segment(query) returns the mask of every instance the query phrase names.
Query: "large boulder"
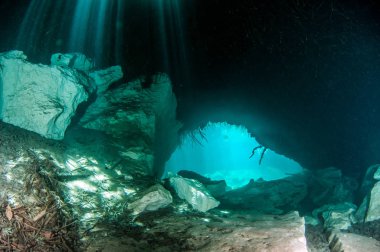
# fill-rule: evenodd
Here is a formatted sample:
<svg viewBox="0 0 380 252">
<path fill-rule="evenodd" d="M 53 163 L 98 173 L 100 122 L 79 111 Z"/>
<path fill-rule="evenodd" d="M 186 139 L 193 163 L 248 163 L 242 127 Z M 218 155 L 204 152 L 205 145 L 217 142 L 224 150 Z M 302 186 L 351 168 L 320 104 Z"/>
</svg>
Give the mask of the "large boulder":
<svg viewBox="0 0 380 252">
<path fill-rule="evenodd" d="M 170 177 L 170 183 L 172 187 L 173 187 L 180 198 L 185 200 L 195 209 L 199 211 L 204 212 L 216 207 L 219 205 L 219 201 L 217 201 L 199 181 L 192 179 L 181 178 L 180 176 Z"/>
<path fill-rule="evenodd" d="M 305 235 L 305 227 L 304 218 L 300 217 L 298 212 L 291 212 L 280 216 L 254 216 L 255 220 L 250 220 L 248 216 L 237 216 L 233 219 L 222 219 L 222 222 L 227 224 L 227 229 L 220 225 L 216 227 L 211 223 L 207 223 L 207 225 L 195 225 L 190 229 L 189 233 L 197 235 L 197 238 L 203 234 L 197 231 L 203 226 L 210 227 L 214 230 L 221 230 L 221 232 L 216 234 L 211 230 L 207 233 L 202 235 L 210 237 L 206 242 L 203 240 L 203 246 L 189 251 L 203 251 L 201 252 L 216 251 L 224 252 L 231 251 L 237 251 L 246 252 L 250 251 L 283 252 L 307 252 L 308 248 Z M 238 224 L 233 223 L 238 218 Z M 202 242 L 199 238 L 198 243 Z M 248 220 L 243 221 L 245 218 Z M 198 241 L 194 239 L 196 243 Z M 239 222 L 239 217 L 241 218 Z"/>
<path fill-rule="evenodd" d="M 344 233 L 339 231 L 333 230 L 328 236 L 329 247 L 331 252 L 360 252 L 364 251 L 369 252 L 378 252 L 380 248 L 380 242 L 373 238 L 360 235 L 351 233 Z"/>
<path fill-rule="evenodd" d="M 370 198 L 367 212 L 365 221 L 367 222 L 371 221 L 380 220 L 380 182 L 377 182 L 372 189 L 370 194 Z"/>
<path fill-rule="evenodd" d="M 365 222 L 365 219 L 367 212 L 369 201 L 369 196 L 366 196 L 363 200 L 355 214 L 355 217 L 359 223 L 361 223 Z"/>
<path fill-rule="evenodd" d="M 5 122 L 37 133 L 47 138 L 59 140 L 63 139 L 65 131 L 69 124 L 79 104 L 87 100 L 93 87 L 88 77 L 80 72 L 69 68 L 63 68 L 56 66 L 50 66 L 38 64 L 33 64 L 27 61 L 27 56 L 20 51 L 12 51 L 0 54 L 0 90 L 2 90 L 0 101 L 0 118 Z"/>
<path fill-rule="evenodd" d="M 368 168 L 361 185 L 360 193 L 363 198 L 362 202 L 356 214 L 357 217 L 360 222 L 368 222 L 378 220 L 380 220 L 380 181 L 379 183 L 380 177 L 380 165 L 373 165 Z"/>
<path fill-rule="evenodd" d="M 228 191 L 218 199 L 220 199 L 222 206 L 243 209 L 253 209 L 272 214 L 281 214 L 288 211 L 297 209 L 300 202 L 304 199 L 307 194 L 307 175 L 303 174 L 290 176 L 283 179 L 268 181 L 255 181 L 251 180 L 246 186 L 236 189 Z"/>
<path fill-rule="evenodd" d="M 356 219 L 354 215 L 357 207 L 353 204 L 348 202 L 344 202 L 346 203 L 324 205 L 324 206 L 313 211 L 313 216 L 316 218 L 321 218 L 324 224 L 324 228 L 329 229 L 343 230 L 347 230 L 354 223 L 356 223 Z"/>
<path fill-rule="evenodd" d="M 80 125 L 85 128 L 104 132 L 111 137 L 119 148 L 119 156 L 131 163 L 128 167 L 140 167 L 142 172 L 146 174 L 159 176 L 162 173 L 164 164 L 176 146 L 178 141 L 178 131 L 181 126 L 176 119 L 176 99 L 172 90 L 172 86 L 169 77 L 165 74 L 158 74 L 151 77 L 150 83 L 149 87 L 146 87 L 147 78 L 141 78 L 131 82 L 122 84 L 114 88 L 109 89 L 104 92 L 100 93 L 94 103 L 89 106 L 85 114 L 80 121 Z"/>
<path fill-rule="evenodd" d="M 330 167 L 328 168 L 319 170 L 311 172 L 311 176 L 309 184 L 309 192 L 307 196 L 307 200 L 312 203 L 314 208 L 317 208 L 327 204 L 334 204 L 346 202 L 351 202 L 355 199 L 353 193 L 358 187 L 358 183 L 355 179 L 343 176 L 342 171 L 334 167 Z"/>
<path fill-rule="evenodd" d="M 227 185 L 225 180 L 212 180 L 209 178 L 203 176 L 195 172 L 187 170 L 180 170 L 177 174 L 183 178 L 194 179 L 203 184 L 211 194 L 215 197 L 219 197 L 223 195 L 226 191 L 227 187 Z"/>
<path fill-rule="evenodd" d="M 143 212 L 150 211 L 154 211 L 167 206 L 172 203 L 173 200 L 171 195 L 169 191 L 167 191 L 164 187 L 159 184 L 158 184 L 149 188 L 142 193 L 141 192 L 141 197 L 137 200 L 128 205 L 128 209 L 132 210 L 133 211 L 133 215 L 137 215 Z"/>
<path fill-rule="evenodd" d="M 360 190 L 359 192 L 361 197 L 363 197 L 363 198 L 369 194 L 377 180 L 380 180 L 380 179 L 377 179 L 378 175 L 379 172 L 380 174 L 380 166 L 379 164 L 375 164 L 375 165 L 370 166 L 367 170 L 363 179 L 361 183 Z"/>
<path fill-rule="evenodd" d="M 87 72 L 91 70 L 95 67 L 94 61 L 81 53 L 68 53 L 64 54 L 60 53 L 56 53 L 51 56 L 51 65 L 66 67 L 79 70 L 85 72 Z"/>
<path fill-rule="evenodd" d="M 376 180 L 380 180 L 380 167 L 378 167 L 378 168 L 374 174 L 374 179 Z"/>
<path fill-rule="evenodd" d="M 123 77 L 123 72 L 121 66 L 113 66 L 108 68 L 100 70 L 90 72 L 89 75 L 97 88 L 97 93 L 98 95 L 103 93 L 107 90 L 110 85 L 119 80 Z"/>
<path fill-rule="evenodd" d="M 67 54 L 59 53 L 54 53 L 51 57 L 51 66 L 59 66 L 63 68 L 69 68 L 74 69 L 80 71 L 84 73 L 90 77 L 92 83 L 97 90 L 97 94 L 103 93 L 111 84 L 119 80 L 123 77 L 123 72 L 121 66 L 118 65 L 99 70 L 95 70 L 95 64 L 93 60 L 85 55 L 81 53 L 65 53 Z"/>
</svg>

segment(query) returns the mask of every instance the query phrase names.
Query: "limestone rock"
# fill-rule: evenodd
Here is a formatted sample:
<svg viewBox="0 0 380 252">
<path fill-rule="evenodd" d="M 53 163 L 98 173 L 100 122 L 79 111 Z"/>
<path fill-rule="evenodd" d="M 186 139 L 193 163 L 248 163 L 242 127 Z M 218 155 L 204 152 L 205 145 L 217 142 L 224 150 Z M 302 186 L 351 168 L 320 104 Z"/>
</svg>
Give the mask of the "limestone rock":
<svg viewBox="0 0 380 252">
<path fill-rule="evenodd" d="M 129 251 L 133 252 L 148 251 L 186 251 L 209 252 L 307 252 L 308 248 L 306 242 L 304 220 L 299 216 L 297 212 L 291 212 L 285 215 L 277 216 L 268 215 L 232 214 L 220 216 L 214 214 L 218 211 L 214 211 L 210 213 L 205 214 L 191 213 L 184 214 L 147 215 L 138 220 L 141 224 L 139 229 L 134 230 L 134 236 L 128 231 L 121 235 L 119 231 L 116 236 L 108 230 L 102 233 L 106 235 L 97 235 L 95 239 L 91 241 L 85 251 Z M 136 239 L 133 237 L 144 237 L 145 239 Z M 211 218 L 205 218 L 206 215 Z"/>
<path fill-rule="evenodd" d="M 128 209 L 133 210 L 133 214 L 136 215 L 146 211 L 154 211 L 167 206 L 172 203 L 173 200 L 171 195 L 169 191 L 159 184 L 158 184 L 149 188 L 141 194 L 144 195 L 139 199 L 130 204 L 129 203 Z"/>
<path fill-rule="evenodd" d="M 236 207 L 243 209 L 253 209 L 272 214 L 282 214 L 284 211 L 295 210 L 300 202 L 304 199 L 307 194 L 307 177 L 303 174 L 298 174 L 282 179 L 270 181 L 256 181 L 251 180 L 249 184 L 241 188 L 228 191 L 220 198 L 222 206 L 235 208 Z"/>
<path fill-rule="evenodd" d="M 123 77 L 123 72 L 120 66 L 114 66 L 101 70 L 90 72 L 89 75 L 92 79 L 93 80 L 96 87 L 97 87 L 97 92 L 99 96 L 100 93 L 104 93 L 104 91 L 113 83 L 119 80 Z"/>
<path fill-rule="evenodd" d="M 380 219 L 380 182 L 377 182 L 374 186 L 371 191 L 370 196 L 369 204 L 365 221 L 367 222 L 371 221 L 378 220 Z"/>
<path fill-rule="evenodd" d="M 83 127 L 91 129 L 103 131 L 116 138 L 135 138 L 136 134 L 142 135 L 143 138 L 152 141 L 155 133 L 155 125 L 156 115 L 155 110 L 159 110 L 159 108 L 154 108 L 157 102 L 164 97 L 153 97 L 151 89 L 142 89 L 142 80 L 139 79 L 135 81 L 123 84 L 113 90 L 109 90 L 104 94 L 99 96 L 94 103 L 90 105 L 80 122 Z M 167 89 L 167 84 L 170 88 L 170 94 L 171 92 L 171 86 L 170 82 L 160 83 L 160 85 L 163 89 Z"/>
<path fill-rule="evenodd" d="M 368 198 L 370 197 L 366 196 L 356 212 L 355 215 L 356 220 L 360 223 L 363 223 L 365 220 L 366 215 L 368 207 L 369 202 Z"/>
<path fill-rule="evenodd" d="M 358 188 L 358 182 L 352 178 L 347 177 L 343 176 L 342 171 L 334 167 L 323 169 L 312 172 L 311 176 L 311 180 L 309 184 L 309 189 L 308 200 L 314 204 L 316 208 L 328 204 L 334 204 L 346 202 L 352 202 L 354 198 L 352 193 Z"/>
<path fill-rule="evenodd" d="M 98 94 L 103 92 L 113 83 L 119 80 L 123 77 L 121 66 L 115 66 L 109 67 L 105 69 L 94 71 L 93 70 L 95 66 L 94 61 L 81 53 L 70 53 L 64 54 L 60 53 L 56 53 L 51 56 L 51 65 L 74 69 L 79 70 L 86 73 L 90 77 L 97 89 Z"/>
<path fill-rule="evenodd" d="M 376 180 L 380 180 L 380 167 L 378 167 L 378 168 L 374 175 L 374 179 Z"/>
<path fill-rule="evenodd" d="M 195 209 L 202 212 L 205 212 L 209 210 L 218 206 L 219 202 L 214 198 L 211 195 L 204 186 L 204 185 L 197 181 L 196 180 L 183 178 L 179 176 L 174 177 L 170 178 L 170 183 L 172 187 L 173 187 L 180 198 L 185 200 Z"/>
<path fill-rule="evenodd" d="M 12 51 L 4 52 L 5 53 L 0 53 L 0 57 L 7 59 L 16 59 L 27 60 L 27 56 L 22 52 L 24 51 L 13 50 Z"/>
<path fill-rule="evenodd" d="M 70 53 L 64 54 L 60 53 L 56 53 L 51 56 L 51 65 L 60 66 L 66 67 L 79 70 L 85 72 L 87 72 L 93 69 L 95 65 L 93 61 L 82 53 Z"/>
<path fill-rule="evenodd" d="M 380 205 L 380 188 L 378 180 L 380 179 L 380 165 L 376 164 L 369 167 L 367 170 L 362 182 L 360 189 L 360 195 L 363 199 L 359 209 L 356 214 L 359 222 L 366 222 L 380 219 L 380 211 L 378 210 Z"/>
<path fill-rule="evenodd" d="M 357 234 L 349 233 L 344 233 L 337 231 L 332 231 L 328 237 L 329 245 L 330 243 L 330 248 L 332 252 L 360 252 L 364 251 L 369 252 L 376 252 L 380 251 L 380 242 L 372 238 L 363 236 Z"/>
<path fill-rule="evenodd" d="M 115 88 L 107 90 L 99 94 L 95 102 L 90 105 L 86 111 L 85 115 L 80 119 L 80 125 L 85 128 L 101 131 L 114 138 L 120 150 L 120 156 L 129 160 L 136 165 L 130 165 L 141 167 L 142 172 L 147 174 L 152 175 L 154 165 L 159 174 L 161 168 L 176 146 L 178 139 L 178 132 L 180 125 L 176 118 L 176 100 L 174 95 L 169 77 L 165 74 L 157 74 L 152 77 L 152 82 L 150 88 L 143 88 L 144 78 L 127 83 L 122 84 Z M 132 154 L 130 151 L 137 148 L 142 148 L 138 153 Z M 132 155 L 140 158 L 127 158 Z"/>
<path fill-rule="evenodd" d="M 364 197 L 363 198 L 369 194 L 373 187 L 376 182 L 376 180 L 377 174 L 380 168 L 380 165 L 378 164 L 374 164 L 376 165 L 373 165 L 368 168 L 361 184 L 360 191 L 360 196 Z"/>
<path fill-rule="evenodd" d="M 347 202 L 339 204 L 329 204 L 322 207 L 313 211 L 313 215 L 315 218 L 322 217 L 324 224 L 324 228 L 329 229 L 345 230 L 350 227 L 352 223 L 356 223 L 356 220 L 354 216 L 357 207 L 354 204 Z"/>
<path fill-rule="evenodd" d="M 248 226 L 244 226 L 244 224 L 240 224 L 240 227 L 233 228 L 232 231 L 213 236 L 211 240 L 201 248 L 194 250 L 195 251 L 218 251 L 222 252 L 233 251 L 262 251 L 275 252 L 279 251 L 284 252 L 308 252 L 305 234 L 305 226 L 304 219 L 298 215 L 298 212 L 292 212 L 281 216 L 277 216 L 277 220 L 268 218 L 264 218 L 260 221 L 254 221 Z M 226 221 L 230 227 L 232 220 L 226 220 Z M 213 235 L 210 231 L 208 235 Z M 192 229 L 191 231 L 196 234 Z"/>
<path fill-rule="evenodd" d="M 161 176 L 164 170 L 165 164 L 179 143 L 179 137 L 178 132 L 182 126 L 180 122 L 176 120 L 176 115 L 177 103 L 176 98 L 172 90 L 172 85 L 168 75 L 161 73 L 151 76 L 151 84 L 149 89 L 146 94 L 146 96 L 150 102 L 155 114 L 155 126 L 154 149 L 155 157 L 154 164 L 156 172 L 156 176 Z"/>
<path fill-rule="evenodd" d="M 195 172 L 186 170 L 182 170 L 177 173 L 181 177 L 185 178 L 194 179 L 198 181 L 204 185 L 207 189 L 214 197 L 218 197 L 223 195 L 226 191 L 227 187 L 225 180 L 221 180 L 215 181 L 201 175 Z"/>
<path fill-rule="evenodd" d="M 33 64 L 26 61 L 26 57 L 21 51 L 12 51 L 0 55 L 0 87 L 3 91 L 0 100 L 0 117 L 3 121 L 14 125 L 37 133 L 45 137 L 58 140 L 63 139 L 65 131 L 69 124 L 79 104 L 87 100 L 89 95 L 87 91 L 90 91 L 92 86 L 87 77 L 81 73 L 71 69 L 66 69 L 54 66 L 50 66 L 38 64 Z"/>
</svg>

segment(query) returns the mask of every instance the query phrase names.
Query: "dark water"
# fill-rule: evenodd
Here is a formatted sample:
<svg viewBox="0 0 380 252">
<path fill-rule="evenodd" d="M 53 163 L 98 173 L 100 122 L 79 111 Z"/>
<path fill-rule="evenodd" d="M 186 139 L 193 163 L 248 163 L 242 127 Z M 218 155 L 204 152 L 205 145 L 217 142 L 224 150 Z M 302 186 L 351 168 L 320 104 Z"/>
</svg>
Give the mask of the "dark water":
<svg viewBox="0 0 380 252">
<path fill-rule="evenodd" d="M 307 3 L 303 1 L 273 1 L 266 3 L 259 1 L 241 1 L 234 3 L 227 1 L 194 1 L 183 3 L 179 1 L 107 1 L 107 6 L 96 0 L 87 5 L 83 1 L 2 1 L 0 8 L 3 35 L 0 44 L 2 51 L 17 48 L 25 51 L 32 61 L 48 63 L 51 53 L 59 51 L 80 51 L 95 59 L 99 66 L 121 64 L 126 70 L 126 79 L 132 79 L 137 76 L 162 71 L 170 73 L 178 100 L 178 117 L 185 122 L 185 128 L 195 128 L 209 120 L 234 122 L 250 127 L 263 128 L 255 133 L 265 139 L 271 147 L 309 167 L 337 166 L 354 174 L 368 165 L 379 161 L 376 153 L 380 143 L 377 128 L 379 124 L 378 82 L 379 78 L 379 22 L 376 3 L 372 1 L 329 1 L 318 3 Z M 28 15 L 28 8 L 35 2 L 39 5 Z M 258 118 L 253 122 L 247 120 L 247 116 Z M 82 17 L 75 15 L 79 12 L 83 13 Z"/>
<path fill-rule="evenodd" d="M 80 52 L 91 58 L 99 69 L 117 65 L 122 67 L 125 76 L 108 88 L 108 94 L 95 93 L 77 111 L 63 141 L 48 141 L 35 134 L 1 123 L 0 145 L 1 169 L 13 165 L 21 175 L 32 159 L 38 175 L 44 179 L 49 192 L 56 191 L 72 209 L 72 214 L 83 226 L 77 228 L 94 236 L 115 229 L 127 239 L 134 237 L 142 247 L 149 248 L 147 241 L 164 246 L 177 242 L 176 249 L 189 241 L 188 235 L 215 232 L 214 242 L 227 228 L 232 218 L 237 231 L 241 220 L 249 228 L 257 213 L 274 214 L 271 219 L 276 226 L 282 215 L 296 210 L 302 215 L 323 219 L 323 211 L 312 212 L 323 206 L 341 203 L 332 210 L 345 212 L 351 203 L 360 205 L 375 183 L 371 173 L 361 188 L 367 167 L 380 162 L 380 134 L 380 85 L 380 7 L 376 1 L 342 0 L 313 2 L 298 0 L 255 1 L 197 0 L 191 1 L 169 0 L 56 0 L 3 0 L 0 4 L 0 52 L 16 49 L 24 51 L 30 62 L 48 64 L 53 53 Z M 181 174 L 189 179 L 198 178 L 222 205 L 208 213 L 199 213 L 177 195 L 168 177 L 182 170 Z M 146 189 L 158 184 L 172 192 L 174 203 L 156 212 L 135 214 L 128 207 L 143 197 Z M 104 128 L 85 128 L 81 118 L 102 95 L 116 99 L 99 117 L 111 118 Z M 308 226 L 307 239 L 328 252 L 324 231 L 320 222 L 316 227 Z M 378 222 L 363 224 L 357 222 L 348 231 L 378 238 Z M 121 116 L 115 121 L 112 115 L 120 112 Z M 175 97 L 166 89 L 171 84 Z M 304 228 L 303 218 L 292 216 L 299 221 Z M 1 173 L 15 176 L 10 169 Z M 208 245 L 198 241 L 196 248 Z M 117 101 L 118 94 L 129 94 Z M 123 121 L 130 111 L 132 119 Z M 8 177 L 4 175 L 4 181 L 11 185 Z M 0 98 L 0 113 L 4 107 Z M 1 98 L 4 90 L 0 82 Z"/>
</svg>

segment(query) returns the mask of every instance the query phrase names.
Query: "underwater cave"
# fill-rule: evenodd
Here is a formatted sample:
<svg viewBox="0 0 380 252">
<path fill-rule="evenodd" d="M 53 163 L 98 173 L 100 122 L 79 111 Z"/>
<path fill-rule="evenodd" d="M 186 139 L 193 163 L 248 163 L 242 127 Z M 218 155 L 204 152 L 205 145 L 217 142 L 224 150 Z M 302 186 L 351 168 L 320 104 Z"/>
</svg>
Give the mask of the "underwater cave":
<svg viewBox="0 0 380 252">
<path fill-rule="evenodd" d="M 180 144 L 173 153 L 167 162 L 165 168 L 165 177 L 170 177 L 170 174 L 175 174 L 182 170 L 193 171 L 212 180 L 225 180 L 228 187 L 233 188 L 238 188 L 248 184 L 251 179 L 256 180 L 261 179 L 267 181 L 279 179 L 302 171 L 302 167 L 294 161 L 265 148 L 258 143 L 248 132 L 247 129 L 240 125 L 231 125 L 225 122 L 215 123 L 209 122 L 204 128 L 190 133 L 184 136 Z"/>
<path fill-rule="evenodd" d="M 317 251 L 380 251 L 380 106 L 379 100 L 380 60 L 380 4 L 371 0 L 328 0 L 324 1 L 288 0 L 261 1 L 257 0 L 228 1 L 224 0 L 2 0 L 0 6 L 0 184 L 0 250 L 5 251 Z"/>
</svg>

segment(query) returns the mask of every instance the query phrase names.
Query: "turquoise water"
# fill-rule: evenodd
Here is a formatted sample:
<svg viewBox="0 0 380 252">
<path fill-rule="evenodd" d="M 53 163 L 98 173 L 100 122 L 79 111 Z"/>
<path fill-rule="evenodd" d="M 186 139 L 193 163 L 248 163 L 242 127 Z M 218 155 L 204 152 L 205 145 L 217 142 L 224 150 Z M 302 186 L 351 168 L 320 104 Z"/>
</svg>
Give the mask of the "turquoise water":
<svg viewBox="0 0 380 252">
<path fill-rule="evenodd" d="M 165 176 L 171 173 L 175 173 L 181 170 L 190 170 L 215 180 L 225 179 L 229 187 L 234 188 L 243 186 L 248 183 L 250 179 L 256 180 L 260 178 L 268 181 L 282 178 L 295 173 L 301 172 L 302 168 L 298 163 L 269 149 L 265 153 L 261 165 L 259 163 L 260 158 L 263 148 L 256 151 L 254 155 L 250 158 L 253 148 L 260 144 L 250 135 L 245 127 L 233 125 L 224 122 L 222 123 L 209 123 L 201 132 L 196 132 L 192 137 L 190 133 L 184 137 L 182 143 L 176 150 L 166 164 Z"/>
</svg>

